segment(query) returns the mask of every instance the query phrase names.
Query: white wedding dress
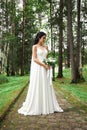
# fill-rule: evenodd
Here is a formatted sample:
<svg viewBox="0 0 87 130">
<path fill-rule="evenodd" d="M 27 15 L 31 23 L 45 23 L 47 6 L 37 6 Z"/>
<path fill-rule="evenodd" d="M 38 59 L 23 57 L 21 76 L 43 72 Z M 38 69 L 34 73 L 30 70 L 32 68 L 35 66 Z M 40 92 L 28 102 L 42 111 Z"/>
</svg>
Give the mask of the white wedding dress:
<svg viewBox="0 0 87 130">
<path fill-rule="evenodd" d="M 25 101 L 20 109 L 18 109 L 18 113 L 23 114 L 26 116 L 27 115 L 34 115 L 47 114 L 57 112 L 63 112 L 63 111 L 59 105 L 56 98 L 53 87 L 52 82 L 52 77 L 51 70 L 47 70 L 42 66 L 41 66 L 33 61 L 33 57 L 32 59 L 31 64 L 30 78 L 30 82 L 28 91 L 27 95 L 25 99 Z M 43 51 L 41 48 L 37 48 L 37 57 L 42 63 L 44 59 L 45 59 L 48 52 L 47 51 L 44 47 Z"/>
</svg>

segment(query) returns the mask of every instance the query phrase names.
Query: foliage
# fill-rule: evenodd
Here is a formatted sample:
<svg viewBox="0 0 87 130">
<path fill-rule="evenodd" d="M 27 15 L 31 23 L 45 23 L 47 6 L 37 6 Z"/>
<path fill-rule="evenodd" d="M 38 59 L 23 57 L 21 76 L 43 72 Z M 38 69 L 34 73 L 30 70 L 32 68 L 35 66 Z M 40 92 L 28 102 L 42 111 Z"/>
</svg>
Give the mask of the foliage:
<svg viewBox="0 0 87 130">
<path fill-rule="evenodd" d="M 87 48 L 85 48 L 83 55 L 83 64 L 85 65 L 86 64 L 87 66 Z"/>
<path fill-rule="evenodd" d="M 0 84 L 5 83 L 9 82 L 8 81 L 8 78 L 4 75 L 0 75 Z"/>
<path fill-rule="evenodd" d="M 59 35 L 60 37 L 59 26 L 61 25 L 60 18 L 60 0 L 26 0 L 24 10 L 21 8 L 19 8 L 18 1 L 12 0 L 7 0 L 5 1 L 0 1 L 0 31 L 1 29 L 0 36 L 1 41 L 0 43 L 0 47 L 2 54 L 1 62 L 0 67 L 2 68 L 2 72 L 8 70 L 9 70 L 9 75 L 12 75 L 12 71 L 14 70 L 15 75 L 20 75 L 21 71 L 21 64 L 23 60 L 22 57 L 22 44 L 24 39 L 24 72 L 24 74 L 29 73 L 30 67 L 32 48 L 34 38 L 37 32 L 43 29 L 46 30 L 47 34 L 47 43 L 49 42 L 50 44 L 50 39 L 52 39 L 52 48 L 50 48 L 54 51 L 49 54 L 57 59 L 57 63 L 59 63 L 58 59 L 59 55 L 58 53 L 59 51 Z M 87 32 L 87 28 L 86 27 L 87 23 L 86 18 L 87 20 L 87 4 L 86 0 L 82 0 L 84 1 L 81 1 L 81 17 L 82 17 L 80 25 L 81 33 L 82 57 L 83 65 L 87 63 L 87 57 L 86 59 L 87 51 L 86 46 L 87 40 L 86 36 Z M 67 6 L 67 1 L 65 0 L 63 2 L 63 22 L 62 26 L 63 32 L 63 36 L 62 41 L 63 39 L 63 45 L 61 49 L 63 50 L 62 54 L 63 58 L 63 65 L 66 60 L 66 64 L 68 63 L 68 59 L 71 60 L 68 58 L 69 50 L 67 49 L 69 43 L 67 35 L 67 12 L 69 12 Z M 76 55 L 77 51 L 77 6 L 76 8 L 77 2 L 78 1 L 72 0 L 72 6 L 71 4 L 72 10 L 72 22 L 73 26 L 74 54 L 74 58 Z M 24 13 L 25 22 L 24 33 L 24 38 L 23 37 L 23 11 Z M 51 25 L 52 27 L 52 36 L 50 35 L 51 33 Z M 57 64 L 58 68 L 59 64 Z M 55 51 L 58 50 L 57 52 Z"/>
<path fill-rule="evenodd" d="M 37 32 L 44 26 L 45 29 L 47 27 L 43 25 L 42 25 L 41 21 L 45 19 L 45 15 L 49 14 L 48 13 L 48 4 L 46 0 L 45 1 L 31 0 L 27 0 L 25 4 L 25 10 L 19 8 L 18 6 L 18 2 L 14 1 L 7 1 L 5 2 L 1 1 L 0 4 L 0 9 L 2 10 L 0 13 L 0 25 L 3 29 L 1 33 L 2 34 L 1 39 L 2 45 L 0 42 L 1 46 L 3 55 L 5 54 L 5 57 L 1 59 L 3 63 L 4 59 L 7 60 L 7 62 L 8 64 L 5 63 L 5 65 L 3 67 L 5 66 L 6 68 L 9 67 L 9 75 L 13 74 L 12 73 L 12 71 L 14 71 L 15 74 L 20 74 L 21 65 L 22 57 L 22 47 L 23 37 L 22 39 L 23 31 L 23 11 L 25 11 L 24 15 L 25 21 L 25 26 L 24 31 L 25 29 L 24 36 L 24 69 L 25 73 L 29 73 L 30 64 L 31 60 L 31 49 L 33 44 L 34 38 Z M 1 23 L 4 21 L 4 24 Z M 13 68 L 14 70 L 12 70 Z M 5 58 L 6 56 L 6 59 Z"/>
</svg>

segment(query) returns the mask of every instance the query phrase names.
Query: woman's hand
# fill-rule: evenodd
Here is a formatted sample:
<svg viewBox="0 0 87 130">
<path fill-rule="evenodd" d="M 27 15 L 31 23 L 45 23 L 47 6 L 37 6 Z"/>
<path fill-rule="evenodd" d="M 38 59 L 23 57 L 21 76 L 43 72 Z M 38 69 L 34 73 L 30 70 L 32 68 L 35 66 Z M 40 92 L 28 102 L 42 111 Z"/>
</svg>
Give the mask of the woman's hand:
<svg viewBox="0 0 87 130">
<path fill-rule="evenodd" d="M 46 70 L 50 69 L 50 66 L 49 66 L 45 64 L 44 65 L 45 69 L 48 69 Z"/>
</svg>

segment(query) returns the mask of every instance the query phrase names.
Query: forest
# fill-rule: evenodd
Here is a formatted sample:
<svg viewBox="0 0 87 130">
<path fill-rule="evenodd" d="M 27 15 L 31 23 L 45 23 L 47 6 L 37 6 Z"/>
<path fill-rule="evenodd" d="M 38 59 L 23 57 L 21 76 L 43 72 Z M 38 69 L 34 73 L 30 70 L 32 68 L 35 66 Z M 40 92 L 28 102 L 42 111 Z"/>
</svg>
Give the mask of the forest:
<svg viewBox="0 0 87 130">
<path fill-rule="evenodd" d="M 30 129 L 34 130 L 55 130 L 86 130 L 87 128 L 87 67 L 87 0 L 0 0 L 0 128 L 4 130 L 10 130 L 15 129 L 26 130 Z M 41 90 L 45 91 L 47 95 L 44 96 L 48 100 L 47 96 L 49 93 L 48 89 L 51 90 L 50 87 L 54 88 L 56 96 L 60 105 L 64 112 L 60 114 L 56 112 L 56 113 L 44 116 L 40 115 L 41 116 L 31 116 L 23 117 L 16 112 L 22 104 L 24 100 L 30 84 L 30 72 L 31 66 L 32 48 L 36 35 L 40 31 L 46 32 L 46 40 L 44 44 L 48 46 L 49 51 L 48 52 L 48 58 L 50 57 L 56 60 L 52 67 L 53 77 L 51 77 L 52 84 L 48 87 L 42 84 L 46 81 L 44 77 L 44 82 L 41 82 L 40 87 L 36 92 L 37 94 L 37 100 L 39 96 L 43 97 L 44 93 L 44 91 L 41 95 Z M 42 86 L 47 88 L 47 92 L 45 89 L 42 89 Z M 52 101 L 51 96 L 49 96 L 51 102 Z M 31 97 L 33 95 L 31 92 Z"/>
<path fill-rule="evenodd" d="M 71 72 L 71 83 L 76 83 L 82 81 L 84 81 L 83 68 L 87 66 L 87 12 L 87 1 L 85 0 L 4 0 L 0 0 L 0 74 L 5 74 L 8 76 L 12 76 L 19 75 L 23 76 L 29 73 L 31 60 L 32 47 L 36 33 L 40 31 L 45 31 L 47 35 L 46 41 L 45 44 L 47 44 L 49 48 L 50 55 L 55 58 L 56 56 L 57 62 L 55 66 L 53 66 L 53 73 L 55 77 L 55 74 L 57 78 L 62 78 L 63 76 L 63 70 L 67 68 L 70 68 Z"/>
</svg>

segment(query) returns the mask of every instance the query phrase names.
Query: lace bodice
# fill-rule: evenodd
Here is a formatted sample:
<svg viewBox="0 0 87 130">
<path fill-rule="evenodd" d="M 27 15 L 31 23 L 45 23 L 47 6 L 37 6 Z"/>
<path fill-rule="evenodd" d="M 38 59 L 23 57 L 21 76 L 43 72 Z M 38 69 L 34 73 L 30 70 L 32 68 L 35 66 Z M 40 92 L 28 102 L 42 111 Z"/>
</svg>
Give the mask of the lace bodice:
<svg viewBox="0 0 87 130">
<path fill-rule="evenodd" d="M 48 51 L 44 48 L 45 49 L 37 48 L 37 58 L 41 61 L 43 61 L 45 58 L 46 60 L 46 58 Z"/>
</svg>

